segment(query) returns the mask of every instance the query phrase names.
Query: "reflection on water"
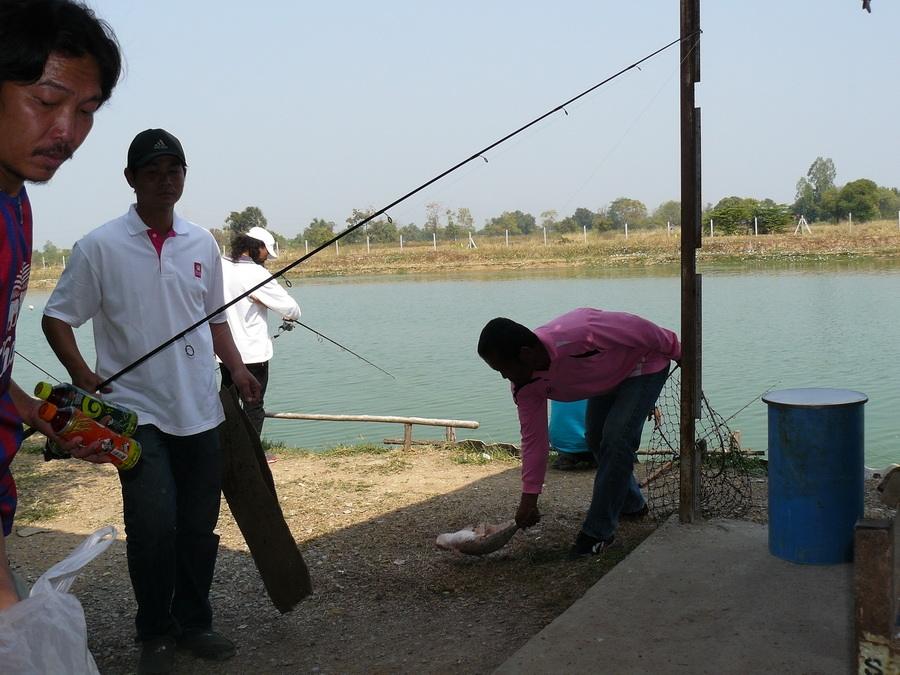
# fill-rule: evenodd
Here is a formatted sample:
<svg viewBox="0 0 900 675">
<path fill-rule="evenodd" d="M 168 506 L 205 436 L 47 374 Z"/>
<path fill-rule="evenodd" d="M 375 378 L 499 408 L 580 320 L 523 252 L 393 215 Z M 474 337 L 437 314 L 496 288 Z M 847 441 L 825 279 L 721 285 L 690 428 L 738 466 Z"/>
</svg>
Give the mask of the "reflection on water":
<svg viewBox="0 0 900 675">
<path fill-rule="evenodd" d="M 488 274 L 408 275 L 385 277 L 295 280 L 291 291 L 301 304 L 304 322 L 396 375 L 395 380 L 299 327 L 276 340 L 266 407 L 273 411 L 342 414 L 396 415 L 477 420 L 482 427 L 474 431 L 461 430 L 459 436 L 518 443 L 517 421 L 507 385 L 477 357 L 474 346 L 483 323 L 496 316 L 507 316 L 527 325 L 536 326 L 572 307 L 587 306 L 634 312 L 680 332 L 679 277 L 677 266 L 632 269 L 512 271 Z M 896 353 L 896 317 L 900 315 L 900 265 L 888 261 L 842 262 L 835 264 L 809 263 L 756 270 L 746 265 L 703 267 L 703 387 L 713 407 L 727 419 L 746 406 L 728 424 L 742 432 L 744 446 L 766 449 L 767 407 L 757 398 L 768 389 L 804 387 L 854 388 L 870 396 L 865 411 L 867 465 L 879 467 L 897 459 L 900 437 L 894 423 L 900 391 Z M 400 425 L 267 420 L 264 435 L 273 440 L 310 447 L 403 437 Z M 59 378 L 65 373 L 46 345 L 38 325 L 47 294 L 30 291 L 27 301 L 36 308 L 21 315 L 18 350 Z M 27 389 L 44 375 L 18 358 L 14 375 Z M 440 428 L 415 427 L 414 438 L 441 438 Z M 76 331 L 84 352 L 92 354 L 89 326 Z"/>
</svg>

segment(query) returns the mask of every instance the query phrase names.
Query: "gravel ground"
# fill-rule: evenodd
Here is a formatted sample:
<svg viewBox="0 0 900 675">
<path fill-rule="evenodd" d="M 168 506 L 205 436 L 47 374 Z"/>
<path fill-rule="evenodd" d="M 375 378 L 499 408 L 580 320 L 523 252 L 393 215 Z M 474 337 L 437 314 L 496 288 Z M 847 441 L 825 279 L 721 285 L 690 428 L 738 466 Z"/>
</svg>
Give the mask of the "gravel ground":
<svg viewBox="0 0 900 675">
<path fill-rule="evenodd" d="M 506 548 L 479 559 L 437 551 L 433 541 L 438 534 L 483 522 L 501 522 L 510 518 L 519 498 L 519 463 L 501 453 L 489 459 L 442 448 L 418 448 L 407 454 L 397 448 L 373 454 L 281 454 L 272 468 L 284 514 L 310 569 L 315 593 L 287 614 L 280 614 L 270 603 L 237 526 L 225 504 L 220 521 L 221 548 L 211 595 L 218 629 L 239 644 L 237 656 L 225 663 L 209 664 L 179 653 L 178 673 L 299 673 L 490 672 L 569 606 L 654 529 L 653 520 L 622 524 L 615 547 L 603 558 L 568 561 L 565 554 L 584 516 L 593 477 L 589 472 L 550 472 L 540 506 L 544 516 L 541 525 L 516 534 Z M 102 673 L 134 673 L 138 651 L 132 639 L 134 606 L 125 557 L 119 488 L 114 469 L 73 462 L 44 463 L 36 454 L 21 452 L 13 467 L 20 485 L 21 506 L 15 534 L 7 540 L 12 565 L 29 584 L 97 528 L 110 523 L 120 529 L 120 541 L 83 571 L 72 590 L 85 608 L 91 649 Z M 765 521 L 765 479 L 754 479 L 752 520 Z M 895 513 L 878 502 L 873 481 L 867 481 L 867 516 L 886 517 Z"/>
</svg>

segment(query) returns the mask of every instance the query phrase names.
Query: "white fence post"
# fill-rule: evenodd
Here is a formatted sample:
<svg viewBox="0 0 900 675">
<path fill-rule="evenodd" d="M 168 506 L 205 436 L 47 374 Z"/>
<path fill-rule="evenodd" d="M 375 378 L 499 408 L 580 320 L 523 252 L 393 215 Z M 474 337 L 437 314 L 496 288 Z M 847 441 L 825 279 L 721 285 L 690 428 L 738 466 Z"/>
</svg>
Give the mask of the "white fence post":
<svg viewBox="0 0 900 675">
<path fill-rule="evenodd" d="M 339 255 L 339 242 L 337 241 L 335 241 L 335 252 L 336 256 Z"/>
<path fill-rule="evenodd" d="M 713 237 L 714 235 L 714 227 L 713 220 L 711 217 L 710 222 L 710 237 Z"/>
<path fill-rule="evenodd" d="M 758 218 L 754 216 L 754 236 L 758 236 Z"/>
<path fill-rule="evenodd" d="M 509 245 L 509 233 L 507 228 L 505 231 L 505 244 L 507 248 Z M 900 213 L 898 213 L 898 220 L 900 220 Z"/>
<path fill-rule="evenodd" d="M 64 270 L 66 267 L 66 257 L 64 256 L 62 256 L 62 261 Z"/>
<path fill-rule="evenodd" d="M 308 255 L 309 252 L 308 240 L 307 242 L 307 240 L 304 240 L 305 251 Z"/>
<path fill-rule="evenodd" d="M 849 223 L 849 231 L 852 232 L 852 224 L 853 226 L 852 217 L 852 212 L 850 212 L 848 213 Z"/>
<path fill-rule="evenodd" d="M 667 237 L 670 236 L 671 232 L 671 222 L 667 220 Z"/>
<path fill-rule="evenodd" d="M 370 253 L 370 240 L 369 235 L 366 235 L 366 242 L 367 250 L 367 254 Z"/>
<path fill-rule="evenodd" d="M 436 250 L 436 232 L 433 232 L 433 249 Z"/>
<path fill-rule="evenodd" d="M 543 240 L 545 247 L 547 244 L 547 236 L 546 227 L 542 227 L 543 233 Z"/>
<path fill-rule="evenodd" d="M 400 238 L 400 248 L 402 251 L 403 247 L 403 236 L 401 233 Z"/>
<path fill-rule="evenodd" d="M 628 226 L 627 222 L 625 222 L 624 227 L 625 238 L 627 239 L 628 237 Z"/>
<path fill-rule="evenodd" d="M 586 226 L 587 225 L 583 226 L 583 236 L 584 242 L 586 245 L 587 241 Z"/>
</svg>

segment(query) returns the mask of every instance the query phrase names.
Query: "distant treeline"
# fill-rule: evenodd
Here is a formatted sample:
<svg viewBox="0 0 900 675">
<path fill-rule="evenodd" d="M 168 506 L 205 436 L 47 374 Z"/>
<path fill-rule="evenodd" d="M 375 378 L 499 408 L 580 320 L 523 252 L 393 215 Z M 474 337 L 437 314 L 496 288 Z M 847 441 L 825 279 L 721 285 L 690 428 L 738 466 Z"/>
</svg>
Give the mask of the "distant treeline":
<svg viewBox="0 0 900 675">
<path fill-rule="evenodd" d="M 425 220 L 421 226 L 414 223 L 400 225 L 381 215 L 343 238 L 341 242 L 382 244 L 425 241 L 465 241 L 469 234 L 518 237 L 543 231 L 557 235 L 622 231 L 626 225 L 631 229 L 672 226 L 681 226 L 681 202 L 674 200 L 664 202 L 651 212 L 641 200 L 621 197 L 596 210 L 580 206 L 570 215 L 562 217 L 554 210 L 543 211 L 538 217 L 520 210 L 504 212 L 489 219 L 478 230 L 468 207 L 446 208 L 435 201 L 426 205 Z M 880 187 L 870 179 L 858 179 L 839 187 L 835 185 L 836 170 L 832 159 L 819 157 L 811 165 L 806 175 L 798 180 L 794 204 L 780 204 L 771 199 L 733 196 L 723 198 L 715 205 L 707 204 L 701 217 L 704 224 L 712 220 L 716 234 L 779 233 L 794 225 L 801 214 L 810 223 L 818 221 L 838 222 L 850 218 L 857 222 L 896 218 L 900 209 L 900 191 L 896 188 Z M 342 230 L 333 222 L 315 217 L 296 237 L 288 238 L 269 227 L 260 207 L 248 206 L 242 212 L 232 211 L 222 227 L 210 230 L 226 252 L 233 234 L 255 226 L 268 227 L 281 246 L 317 247 Z M 58 265 L 71 251 L 58 248 L 49 240 L 41 253 L 43 265 Z M 351 227 L 368 217 L 371 212 L 354 208 L 346 221 L 346 227 Z"/>
</svg>

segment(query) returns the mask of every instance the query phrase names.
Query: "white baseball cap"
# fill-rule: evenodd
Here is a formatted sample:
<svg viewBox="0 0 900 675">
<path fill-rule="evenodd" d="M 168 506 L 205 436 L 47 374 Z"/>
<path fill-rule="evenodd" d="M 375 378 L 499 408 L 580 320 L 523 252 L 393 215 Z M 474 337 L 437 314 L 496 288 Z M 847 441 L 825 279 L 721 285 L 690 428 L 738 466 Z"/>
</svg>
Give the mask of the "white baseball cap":
<svg viewBox="0 0 900 675">
<path fill-rule="evenodd" d="M 260 241 L 263 243 L 271 258 L 277 258 L 276 247 L 274 238 L 271 233 L 263 228 L 255 226 L 246 231 L 247 236 Z"/>
</svg>

